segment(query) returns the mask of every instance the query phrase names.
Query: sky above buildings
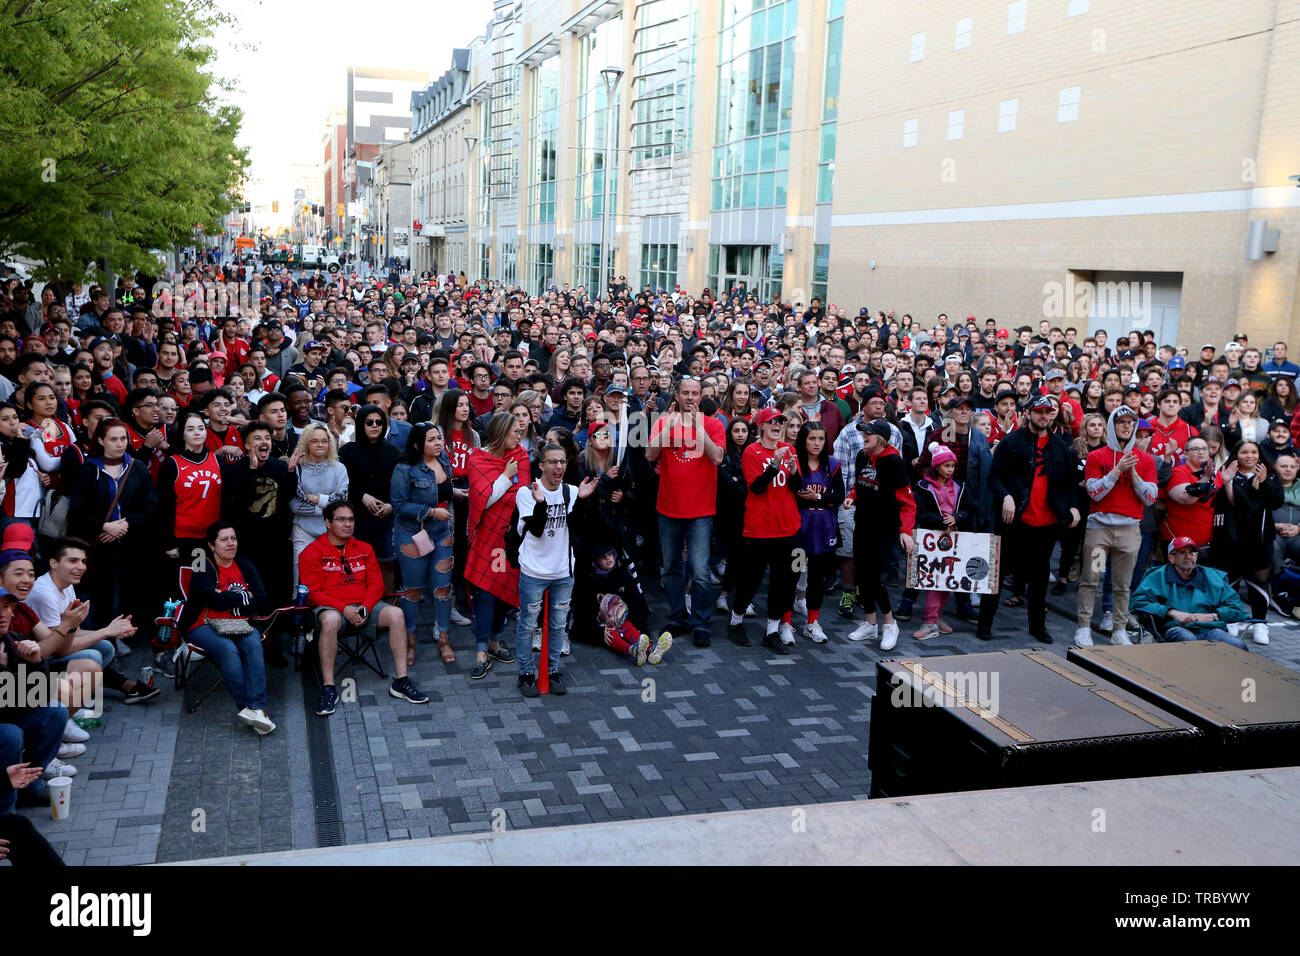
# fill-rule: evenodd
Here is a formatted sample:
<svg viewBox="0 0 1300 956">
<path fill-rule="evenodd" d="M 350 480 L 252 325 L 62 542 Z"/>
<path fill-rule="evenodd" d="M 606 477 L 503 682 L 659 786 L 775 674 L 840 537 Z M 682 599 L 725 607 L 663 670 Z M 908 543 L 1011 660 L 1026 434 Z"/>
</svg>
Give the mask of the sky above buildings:
<svg viewBox="0 0 1300 956">
<path fill-rule="evenodd" d="M 491 17 L 491 0 L 313 0 L 228 0 L 222 5 L 237 21 L 230 30 L 213 38 L 218 55 L 213 72 L 239 84 L 233 100 L 245 111 L 241 144 L 249 149 L 252 164 L 248 198 L 254 202 L 291 198 L 290 164 L 302 162 L 320 164 L 326 117 L 332 107 L 346 106 L 346 69 L 351 65 L 428 71 L 434 79 L 449 69 L 451 51 L 483 33 Z"/>
</svg>

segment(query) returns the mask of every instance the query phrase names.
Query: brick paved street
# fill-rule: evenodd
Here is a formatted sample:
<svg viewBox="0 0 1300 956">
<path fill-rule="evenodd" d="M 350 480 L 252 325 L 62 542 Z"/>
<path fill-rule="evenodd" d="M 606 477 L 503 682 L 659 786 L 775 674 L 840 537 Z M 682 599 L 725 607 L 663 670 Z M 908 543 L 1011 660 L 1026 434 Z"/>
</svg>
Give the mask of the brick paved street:
<svg viewBox="0 0 1300 956">
<path fill-rule="evenodd" d="M 696 650 L 688 639 L 676 645 L 662 666 L 640 668 L 604 649 L 577 645 L 566 671 L 572 683 L 569 695 L 526 701 L 516 692 L 514 665 L 499 665 L 480 683 L 467 679 L 473 643 L 468 627 L 453 629 L 459 663 L 444 667 L 431 644 L 421 644 L 415 676 L 433 703 L 419 707 L 389 697 L 386 681 L 356 666 L 345 675 L 357 679 L 357 697 L 326 721 L 306 712 L 305 699 L 315 703 L 315 679 L 286 670 L 267 671 L 276 733 L 261 739 L 237 721 L 227 695 L 219 689 L 195 715 L 181 715 L 179 695 L 169 689 L 154 706 L 128 708 L 111 701 L 78 766 L 71 819 L 54 823 L 46 809 L 25 810 L 71 864 L 136 864 L 464 833 L 594 822 L 867 798 L 868 715 L 878 648 L 845 641 L 850 627 L 827 605 L 828 645 L 801 642 L 789 657 L 776 657 L 762 647 L 736 648 L 716 620 L 714 646 Z M 889 656 L 930 656 L 1030 646 L 1023 609 L 999 612 L 999 639 L 992 646 L 975 640 L 972 626 L 953 621 L 956 632 L 922 643 L 912 640 L 919 612 Z M 1300 668 L 1300 623 L 1278 621 L 1270 646 L 1252 649 L 1292 668 Z M 1072 619 L 1049 613 L 1055 651 L 1065 655 L 1073 629 Z M 308 738 L 311 726 L 326 733 L 330 763 Z M 1073 588 L 1053 609 L 1070 612 Z M 751 636 L 758 637 L 762 621 L 749 620 Z"/>
</svg>

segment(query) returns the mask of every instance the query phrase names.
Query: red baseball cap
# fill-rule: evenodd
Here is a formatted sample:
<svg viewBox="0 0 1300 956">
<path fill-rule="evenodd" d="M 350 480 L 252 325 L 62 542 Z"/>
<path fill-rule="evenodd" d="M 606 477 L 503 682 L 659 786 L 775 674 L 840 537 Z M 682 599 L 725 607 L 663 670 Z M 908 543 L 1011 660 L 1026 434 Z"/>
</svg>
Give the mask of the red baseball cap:
<svg viewBox="0 0 1300 956">
<path fill-rule="evenodd" d="M 777 420 L 785 421 L 785 417 L 777 408 L 772 407 L 762 409 L 758 414 L 755 424 L 762 425 Z"/>
<path fill-rule="evenodd" d="M 1188 549 L 1199 550 L 1199 547 L 1194 540 L 1186 536 L 1180 536 L 1173 539 L 1168 546 L 1168 553 L 1171 555 L 1178 551 Z"/>
<path fill-rule="evenodd" d="M 999 329 L 996 333 L 996 338 L 1009 338 L 1009 334 L 1008 330 L 1004 329 Z"/>
</svg>

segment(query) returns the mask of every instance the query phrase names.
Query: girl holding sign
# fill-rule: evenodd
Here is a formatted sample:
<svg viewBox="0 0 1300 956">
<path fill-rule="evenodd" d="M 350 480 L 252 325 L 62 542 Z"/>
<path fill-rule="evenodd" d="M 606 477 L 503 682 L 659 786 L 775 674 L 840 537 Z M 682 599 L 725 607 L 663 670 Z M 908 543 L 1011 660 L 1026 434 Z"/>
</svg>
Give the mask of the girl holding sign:
<svg viewBox="0 0 1300 956">
<path fill-rule="evenodd" d="M 914 486 L 918 528 L 952 532 L 974 530 L 976 523 L 976 502 L 964 494 L 964 487 L 953 479 L 957 461 L 955 453 L 945 446 L 934 442 L 926 453 L 930 463 L 921 462 L 925 476 Z M 913 633 L 916 640 L 925 640 L 939 633 L 947 634 L 952 632 L 952 627 L 940 616 L 949 591 L 935 589 L 926 591 L 923 626 Z M 918 573 L 918 586 L 926 582 L 924 573 Z"/>
</svg>

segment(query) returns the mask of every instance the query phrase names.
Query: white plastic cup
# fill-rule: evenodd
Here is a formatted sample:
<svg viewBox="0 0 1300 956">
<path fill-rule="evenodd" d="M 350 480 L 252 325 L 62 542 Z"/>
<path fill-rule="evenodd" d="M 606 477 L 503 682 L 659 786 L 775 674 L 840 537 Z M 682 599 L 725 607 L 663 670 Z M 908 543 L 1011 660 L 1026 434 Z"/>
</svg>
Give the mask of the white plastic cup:
<svg viewBox="0 0 1300 956">
<path fill-rule="evenodd" d="M 72 781 L 70 777 L 60 776 L 51 779 L 46 783 L 50 796 L 52 816 L 56 820 L 66 820 L 70 815 L 71 810 L 70 801 L 70 796 Z"/>
</svg>

